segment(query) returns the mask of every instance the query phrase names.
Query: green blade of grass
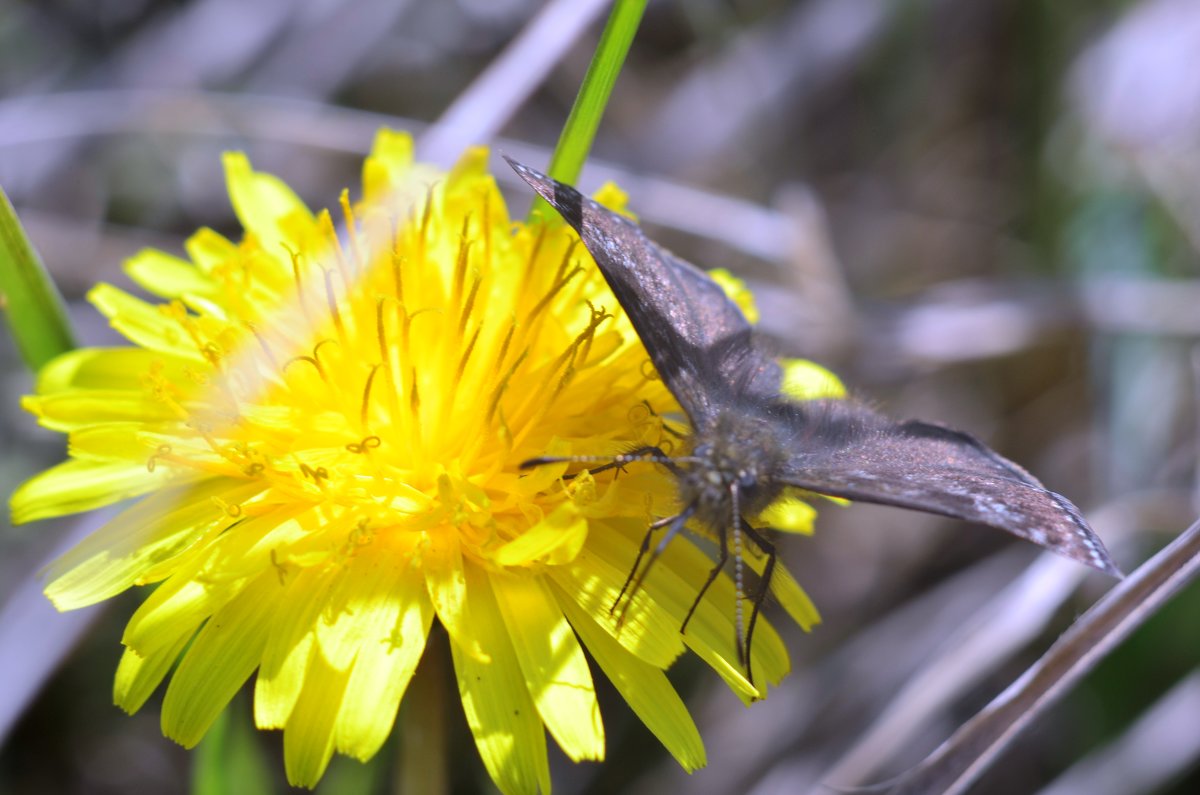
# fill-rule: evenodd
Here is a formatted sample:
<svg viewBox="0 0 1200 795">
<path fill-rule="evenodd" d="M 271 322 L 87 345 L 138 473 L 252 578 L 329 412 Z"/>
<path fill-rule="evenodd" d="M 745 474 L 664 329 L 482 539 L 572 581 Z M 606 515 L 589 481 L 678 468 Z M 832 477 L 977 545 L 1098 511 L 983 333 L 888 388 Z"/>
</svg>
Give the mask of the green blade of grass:
<svg viewBox="0 0 1200 795">
<path fill-rule="evenodd" d="M 258 735 L 250 719 L 244 697 L 238 696 L 232 705 L 222 712 L 199 745 L 193 757 L 190 789 L 191 795 L 223 795 L 227 793 L 268 793 L 275 789 L 269 761 L 259 742 Z"/>
<path fill-rule="evenodd" d="M 52 358 L 75 347 L 74 336 L 67 319 L 63 301 L 27 236 L 6 194 L 0 188 L 0 302 L 19 351 L 29 368 L 35 371 Z"/>
<path fill-rule="evenodd" d="M 547 173 L 562 182 L 572 184 L 577 180 L 591 147 L 596 131 L 645 9 L 646 0 L 617 0 L 615 3 L 549 164 Z M 531 207 L 529 216 L 555 217 L 544 201 L 538 196 Z"/>
</svg>

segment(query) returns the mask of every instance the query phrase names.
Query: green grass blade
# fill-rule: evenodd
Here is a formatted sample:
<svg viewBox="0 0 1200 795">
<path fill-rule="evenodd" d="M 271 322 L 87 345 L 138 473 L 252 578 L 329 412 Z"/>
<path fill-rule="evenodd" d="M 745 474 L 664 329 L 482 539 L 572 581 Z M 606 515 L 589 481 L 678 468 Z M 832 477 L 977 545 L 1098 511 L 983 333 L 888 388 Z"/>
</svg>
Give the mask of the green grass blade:
<svg viewBox="0 0 1200 795">
<path fill-rule="evenodd" d="M 67 319 L 63 301 L 27 236 L 6 194 L 0 188 L 0 303 L 19 350 L 28 367 L 34 372 L 55 356 L 75 347 L 74 336 Z"/>
<path fill-rule="evenodd" d="M 227 708 L 218 717 L 210 728 L 192 756 L 191 787 L 191 795 L 220 795 L 225 782 L 223 774 L 223 765 L 231 720 Z"/>
<path fill-rule="evenodd" d="M 224 795 L 228 793 L 268 793 L 276 790 L 270 762 L 260 743 L 259 735 L 252 724 L 244 697 L 239 696 L 217 719 L 197 748 L 192 758 L 191 795 Z"/>
<path fill-rule="evenodd" d="M 646 0 L 617 0 L 614 6 L 550 162 L 547 174 L 562 182 L 572 184 L 577 180 L 590 149 L 601 118 L 645 10 Z M 552 218 L 544 201 L 540 197 L 535 200 L 530 212 L 530 217 L 540 214 Z"/>
</svg>

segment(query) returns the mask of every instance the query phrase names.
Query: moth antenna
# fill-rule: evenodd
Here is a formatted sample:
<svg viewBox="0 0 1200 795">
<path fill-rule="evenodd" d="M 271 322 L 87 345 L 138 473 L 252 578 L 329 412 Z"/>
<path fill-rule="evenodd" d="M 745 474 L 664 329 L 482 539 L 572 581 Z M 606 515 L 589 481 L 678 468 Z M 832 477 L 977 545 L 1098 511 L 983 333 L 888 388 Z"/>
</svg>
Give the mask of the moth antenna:
<svg viewBox="0 0 1200 795">
<path fill-rule="evenodd" d="M 741 528 L 740 491 L 735 481 L 730 487 L 734 557 L 735 602 L 735 619 L 737 647 L 739 662 L 746 668 L 748 681 L 753 684 L 749 660 L 749 650 L 746 645 L 744 626 L 743 607 L 744 595 L 743 544 Z"/>
<path fill-rule="evenodd" d="M 601 467 L 591 470 L 593 474 L 615 468 L 619 468 L 629 463 L 645 461 L 662 465 L 677 476 L 681 473 L 677 463 L 695 463 L 696 459 L 690 456 L 676 457 L 669 456 L 657 446 L 643 446 L 622 454 L 608 455 L 540 456 L 522 461 L 519 465 L 519 469 L 530 469 L 552 463 L 604 463 Z"/>
</svg>

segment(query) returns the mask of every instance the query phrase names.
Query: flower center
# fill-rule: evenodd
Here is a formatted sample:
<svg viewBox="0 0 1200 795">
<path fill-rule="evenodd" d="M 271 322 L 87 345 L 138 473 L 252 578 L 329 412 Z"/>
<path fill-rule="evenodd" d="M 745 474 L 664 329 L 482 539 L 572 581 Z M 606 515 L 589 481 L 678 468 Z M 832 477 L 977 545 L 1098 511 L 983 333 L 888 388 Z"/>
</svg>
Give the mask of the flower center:
<svg viewBox="0 0 1200 795">
<path fill-rule="evenodd" d="M 237 319 L 203 311 L 189 315 L 179 303 L 164 308 L 194 344 L 205 366 L 191 369 L 187 388 L 161 373 L 148 377 L 153 393 L 174 407 L 186 431 L 159 443 L 147 466 L 167 465 L 262 482 L 264 503 L 308 503 L 322 515 L 319 527 L 362 545 L 387 534 L 456 532 L 466 552 L 484 558 L 553 508 L 521 481 L 516 465 L 553 445 L 547 429 L 579 435 L 580 452 L 602 453 L 622 436 L 640 442 L 629 421 L 645 390 L 644 351 L 611 328 L 614 317 L 591 301 L 609 299 L 597 274 L 579 264 L 582 250 L 563 228 L 508 229 L 507 218 L 493 210 L 487 190 L 453 206 L 435 187 L 395 234 L 379 208 L 354 211 L 343 199 L 348 243 L 343 246 L 324 215 L 320 245 L 273 259 L 250 239 L 215 274 L 233 304 L 242 296 L 266 296 Z"/>
</svg>

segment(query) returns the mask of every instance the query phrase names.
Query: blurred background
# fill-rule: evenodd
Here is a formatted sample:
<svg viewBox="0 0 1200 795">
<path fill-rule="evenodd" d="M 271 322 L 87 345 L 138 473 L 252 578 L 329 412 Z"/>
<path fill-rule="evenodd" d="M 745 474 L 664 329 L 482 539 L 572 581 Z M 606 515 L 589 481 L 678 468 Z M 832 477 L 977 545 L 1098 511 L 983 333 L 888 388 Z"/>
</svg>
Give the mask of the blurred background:
<svg viewBox="0 0 1200 795">
<path fill-rule="evenodd" d="M 831 366 L 862 397 L 891 415 L 939 421 L 975 433 L 1079 504 L 1127 572 L 1185 528 L 1195 516 L 1200 315 L 1200 5 L 1192 0 L 974 0 L 652 0 L 617 87 L 580 186 L 616 179 L 655 238 L 704 267 L 727 267 L 750 281 L 777 349 Z M 218 154 L 234 147 L 291 184 L 312 207 L 334 206 L 381 124 L 413 130 L 423 157 L 448 165 L 466 144 L 492 143 L 495 172 L 520 215 L 529 199 L 494 150 L 544 167 L 593 52 L 608 5 L 596 0 L 316 0 L 0 1 L 0 179 L 67 300 L 82 343 L 116 340 L 82 296 L 99 279 L 129 287 L 120 262 L 146 245 L 181 254 L 183 239 L 203 224 L 236 235 Z M 551 750 L 556 792 L 775 793 L 881 781 L 918 761 L 1018 675 L 1112 582 L 987 530 L 893 509 L 827 506 L 814 536 L 782 539 L 782 557 L 821 608 L 825 623 L 809 636 L 780 620 L 795 670 L 767 700 L 746 710 L 705 667 L 685 658 L 671 672 L 691 704 L 709 753 L 709 768 L 686 776 L 609 688 L 602 692 L 610 762 L 575 766 Z M 44 599 L 34 573 L 52 554 L 101 522 L 95 516 L 14 527 L 0 519 L 0 792 L 187 793 L 193 758 L 159 734 L 156 699 L 131 718 L 110 705 L 122 627 L 141 597 L 132 593 L 98 609 L 58 616 Z M 1200 588 L 1189 587 L 1031 730 L 972 791 L 979 793 L 1188 793 L 1200 791 Z M 17 404 L 32 384 L 6 333 L 0 339 L 0 497 L 64 455 L 62 437 L 39 430 Z M 369 767 L 338 757 L 319 791 L 392 792 L 406 762 L 387 749 Z M 460 710 L 443 718 L 455 749 L 454 792 L 490 791 Z M 278 734 L 248 739 L 283 792 Z M 230 720 L 248 722 L 246 700 Z"/>
</svg>

